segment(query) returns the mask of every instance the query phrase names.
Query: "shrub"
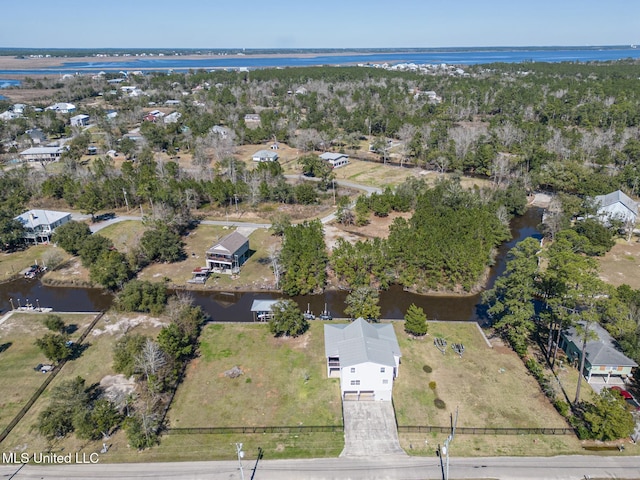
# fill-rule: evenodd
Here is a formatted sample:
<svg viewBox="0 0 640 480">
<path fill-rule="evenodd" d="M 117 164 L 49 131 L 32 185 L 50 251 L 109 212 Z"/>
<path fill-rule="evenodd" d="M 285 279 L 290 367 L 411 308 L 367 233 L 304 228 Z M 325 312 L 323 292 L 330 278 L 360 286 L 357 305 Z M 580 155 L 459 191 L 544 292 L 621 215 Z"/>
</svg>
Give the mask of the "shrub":
<svg viewBox="0 0 640 480">
<path fill-rule="evenodd" d="M 434 391 L 436 390 L 436 382 L 434 381 L 430 381 L 429 384 L 429 388 Z"/>
<path fill-rule="evenodd" d="M 555 400 L 554 402 L 554 406 L 559 413 L 563 416 L 567 418 L 569 415 L 570 407 L 569 403 L 566 402 L 562 400 Z"/>
<path fill-rule="evenodd" d="M 424 365 L 423 367 L 423 371 L 426 373 L 430 373 L 434 370 L 431 369 L 433 368 L 428 365 Z"/>
<path fill-rule="evenodd" d="M 439 409 L 444 409 L 446 408 L 446 404 L 442 399 L 438 398 L 437 397 L 434 401 L 434 406 Z"/>
</svg>

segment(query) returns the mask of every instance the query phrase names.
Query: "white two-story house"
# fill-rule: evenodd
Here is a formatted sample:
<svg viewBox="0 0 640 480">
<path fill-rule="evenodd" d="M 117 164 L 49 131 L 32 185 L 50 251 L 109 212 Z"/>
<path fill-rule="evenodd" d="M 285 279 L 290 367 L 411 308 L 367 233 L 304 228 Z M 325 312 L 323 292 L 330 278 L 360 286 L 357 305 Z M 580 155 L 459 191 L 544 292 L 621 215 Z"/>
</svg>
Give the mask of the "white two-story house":
<svg viewBox="0 0 640 480">
<path fill-rule="evenodd" d="M 347 324 L 326 324 L 324 330 L 328 377 L 340 377 L 341 391 L 343 400 L 370 400 L 391 401 L 393 382 L 398 375 L 401 354 L 394 328 L 392 324 L 371 324 L 359 317 L 354 322 Z"/>
</svg>

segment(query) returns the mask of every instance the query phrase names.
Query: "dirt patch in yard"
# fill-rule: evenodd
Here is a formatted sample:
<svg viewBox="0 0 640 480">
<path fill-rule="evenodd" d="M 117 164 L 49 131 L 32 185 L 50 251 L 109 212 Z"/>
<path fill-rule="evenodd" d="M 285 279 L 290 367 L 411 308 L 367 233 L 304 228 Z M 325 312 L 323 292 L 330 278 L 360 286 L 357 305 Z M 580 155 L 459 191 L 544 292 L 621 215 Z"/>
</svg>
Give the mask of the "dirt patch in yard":
<svg viewBox="0 0 640 480">
<path fill-rule="evenodd" d="M 94 338 L 106 334 L 120 336 L 137 327 L 142 325 L 149 326 L 156 328 L 168 325 L 168 322 L 155 317 L 145 315 L 129 316 L 124 316 L 116 314 L 108 314 L 103 317 L 102 328 L 94 328 L 91 333 Z"/>
<path fill-rule="evenodd" d="M 401 217 L 407 219 L 411 217 L 412 213 L 403 213 L 393 212 L 386 217 L 377 217 L 372 215 L 368 224 L 360 227 L 353 225 L 345 226 L 338 223 L 334 223 L 324 227 L 325 233 L 325 242 L 329 250 L 333 250 L 337 243 L 337 239 L 341 238 L 353 244 L 359 241 L 364 241 L 371 238 L 387 238 L 389 234 L 389 228 L 395 219 Z"/>
<path fill-rule="evenodd" d="M 621 240 L 604 256 L 597 259 L 600 266 L 600 278 L 604 281 L 615 286 L 626 284 L 630 286 L 634 289 L 640 289 L 640 243 L 634 239 L 631 243 Z"/>
</svg>

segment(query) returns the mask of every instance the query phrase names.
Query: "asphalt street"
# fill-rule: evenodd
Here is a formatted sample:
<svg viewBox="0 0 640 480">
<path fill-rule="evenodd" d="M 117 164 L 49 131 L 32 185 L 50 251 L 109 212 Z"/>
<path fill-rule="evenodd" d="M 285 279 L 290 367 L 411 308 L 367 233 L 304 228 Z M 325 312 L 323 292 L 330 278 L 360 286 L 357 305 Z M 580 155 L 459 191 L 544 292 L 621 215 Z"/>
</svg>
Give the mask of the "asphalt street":
<svg viewBox="0 0 640 480">
<path fill-rule="evenodd" d="M 209 462 L 114 464 L 105 464 L 99 458 L 97 464 L 45 465 L 14 465 L 0 464 L 0 478 L 20 480 L 31 479 L 45 480 L 76 479 L 118 479 L 123 480 L 144 479 L 173 480 L 237 480 L 241 478 L 259 480 L 407 480 L 442 479 L 439 458 L 409 457 L 405 455 L 378 457 L 346 457 L 325 459 L 261 460 L 254 471 L 256 460 L 244 459 L 242 473 L 237 461 Z M 612 479 L 640 479 L 640 457 L 608 456 L 561 456 L 547 458 L 529 457 L 450 458 L 449 479 L 559 480 Z"/>
</svg>

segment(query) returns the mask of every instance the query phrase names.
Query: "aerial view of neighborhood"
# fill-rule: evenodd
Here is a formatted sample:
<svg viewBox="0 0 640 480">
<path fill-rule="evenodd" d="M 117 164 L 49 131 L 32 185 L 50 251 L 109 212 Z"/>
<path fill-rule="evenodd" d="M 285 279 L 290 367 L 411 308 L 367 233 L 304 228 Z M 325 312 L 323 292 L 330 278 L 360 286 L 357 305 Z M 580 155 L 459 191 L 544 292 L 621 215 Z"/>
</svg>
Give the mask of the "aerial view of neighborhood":
<svg viewBox="0 0 640 480">
<path fill-rule="evenodd" d="M 392 48 L 282 48 L 254 43 L 251 48 L 96 48 L 80 44 L 37 48 L 10 42 L 0 34 L 0 474 L 3 478 L 316 479 L 640 479 L 640 49 L 629 43 L 610 47 Z"/>
</svg>

